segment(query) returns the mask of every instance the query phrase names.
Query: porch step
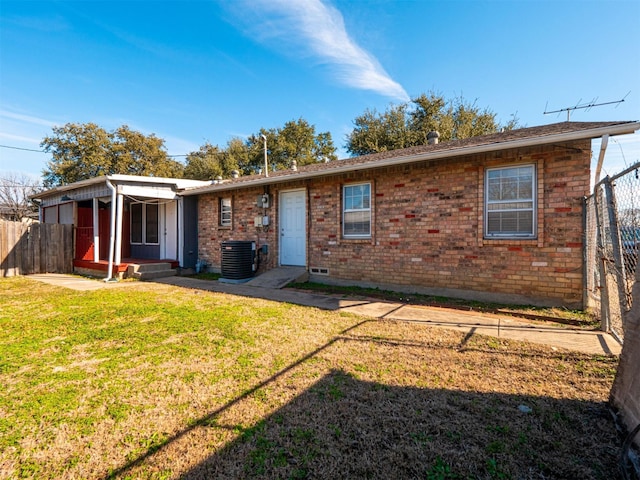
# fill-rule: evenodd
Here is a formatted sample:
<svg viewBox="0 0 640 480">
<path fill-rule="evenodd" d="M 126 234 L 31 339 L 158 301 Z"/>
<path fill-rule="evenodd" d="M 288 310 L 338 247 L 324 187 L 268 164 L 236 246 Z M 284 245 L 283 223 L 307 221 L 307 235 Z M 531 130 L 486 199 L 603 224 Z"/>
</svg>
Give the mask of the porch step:
<svg viewBox="0 0 640 480">
<path fill-rule="evenodd" d="M 130 264 L 127 270 L 127 276 L 133 278 L 144 280 L 172 276 L 176 275 L 177 271 L 173 269 L 171 263 L 160 262 L 158 263 Z"/>
</svg>

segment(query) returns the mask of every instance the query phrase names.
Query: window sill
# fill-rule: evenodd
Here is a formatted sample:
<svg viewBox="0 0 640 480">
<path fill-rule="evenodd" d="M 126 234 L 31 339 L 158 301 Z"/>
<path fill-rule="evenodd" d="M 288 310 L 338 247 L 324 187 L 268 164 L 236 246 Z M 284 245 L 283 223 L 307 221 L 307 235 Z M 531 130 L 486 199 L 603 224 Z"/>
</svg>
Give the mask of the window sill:
<svg viewBox="0 0 640 480">
<path fill-rule="evenodd" d="M 482 241 L 485 243 L 499 244 L 504 245 L 517 245 L 538 244 L 538 237 L 529 237 L 525 238 L 521 237 L 483 237 Z"/>
<path fill-rule="evenodd" d="M 342 237 L 341 240 L 345 242 L 356 243 L 371 243 L 372 239 L 372 237 Z"/>
</svg>

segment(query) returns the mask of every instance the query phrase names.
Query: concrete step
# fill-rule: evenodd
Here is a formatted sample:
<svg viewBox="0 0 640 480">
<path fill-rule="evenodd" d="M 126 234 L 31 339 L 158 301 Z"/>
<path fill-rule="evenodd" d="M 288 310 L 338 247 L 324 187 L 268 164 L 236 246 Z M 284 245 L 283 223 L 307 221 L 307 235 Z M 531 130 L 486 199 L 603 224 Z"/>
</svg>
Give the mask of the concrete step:
<svg viewBox="0 0 640 480">
<path fill-rule="evenodd" d="M 172 276 L 175 276 L 177 273 L 175 269 L 168 270 L 163 270 L 148 272 L 136 272 L 129 276 L 140 280 L 147 280 Z"/>
<path fill-rule="evenodd" d="M 128 266 L 127 273 L 127 277 L 143 280 L 159 278 L 173 276 L 177 274 L 176 270 L 172 268 L 170 263 L 161 262 L 157 263 L 132 264 Z"/>
<path fill-rule="evenodd" d="M 171 269 L 171 264 L 167 262 L 159 262 L 155 263 L 150 263 L 130 264 L 128 267 L 128 273 L 141 272 L 151 272 L 158 271 L 167 270 Z"/>
</svg>

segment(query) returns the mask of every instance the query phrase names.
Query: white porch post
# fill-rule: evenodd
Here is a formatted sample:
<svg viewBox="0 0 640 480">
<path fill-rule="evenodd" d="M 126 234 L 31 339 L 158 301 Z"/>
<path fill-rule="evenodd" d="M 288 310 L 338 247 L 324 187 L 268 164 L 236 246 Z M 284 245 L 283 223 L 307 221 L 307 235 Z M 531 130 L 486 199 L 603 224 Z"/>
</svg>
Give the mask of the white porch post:
<svg viewBox="0 0 640 480">
<path fill-rule="evenodd" d="M 115 257 L 114 261 L 115 265 L 121 265 L 122 241 L 122 231 L 123 209 L 123 196 L 120 192 L 117 195 L 116 222 L 115 252 Z"/>
<path fill-rule="evenodd" d="M 184 265 L 184 211 L 183 198 L 178 196 L 177 201 L 177 228 L 178 258 L 179 264 L 182 268 Z"/>
<path fill-rule="evenodd" d="M 100 235 L 99 226 L 99 202 L 98 198 L 93 197 L 93 206 L 92 210 L 93 218 L 93 239 L 94 247 L 93 262 L 98 263 L 100 259 L 100 244 L 99 239 Z"/>
</svg>

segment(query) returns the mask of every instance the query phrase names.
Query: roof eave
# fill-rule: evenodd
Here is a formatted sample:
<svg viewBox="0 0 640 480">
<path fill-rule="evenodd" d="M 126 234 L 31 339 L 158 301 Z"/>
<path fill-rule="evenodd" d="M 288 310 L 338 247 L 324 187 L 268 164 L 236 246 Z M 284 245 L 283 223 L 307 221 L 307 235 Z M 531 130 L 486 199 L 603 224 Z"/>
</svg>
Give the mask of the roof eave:
<svg viewBox="0 0 640 480">
<path fill-rule="evenodd" d="M 360 170 L 393 166 L 428 160 L 436 160 L 444 158 L 485 153 L 509 149 L 520 148 L 579 140 L 592 139 L 607 135 L 613 136 L 633 133 L 640 128 L 640 122 L 630 122 L 625 124 L 611 125 L 589 129 L 501 142 L 497 142 L 467 147 L 462 147 L 432 152 L 427 152 L 411 155 L 392 157 L 374 162 L 341 166 L 324 170 L 305 172 L 291 172 L 291 174 L 277 177 L 264 177 L 242 183 L 233 183 L 213 185 L 206 187 L 197 187 L 180 193 L 186 196 L 203 194 L 218 191 L 223 191 L 289 182 L 297 180 L 314 178 L 351 172 Z"/>
<path fill-rule="evenodd" d="M 60 193 L 69 191 L 95 184 L 105 182 L 108 177 L 106 176 L 100 176 L 84 180 L 65 185 L 59 186 L 33 195 L 29 198 L 36 199 L 56 195 Z"/>
<path fill-rule="evenodd" d="M 34 199 L 43 198 L 101 183 L 105 183 L 107 180 L 116 184 L 121 183 L 133 183 L 161 185 L 161 184 L 174 186 L 177 191 L 181 191 L 191 188 L 200 188 L 211 182 L 183 179 L 176 179 L 164 177 L 145 177 L 132 175 L 114 174 L 115 175 L 101 176 L 92 178 L 57 187 L 34 195 L 30 197 Z M 200 186 L 194 185 L 198 182 L 203 183 Z"/>
</svg>

